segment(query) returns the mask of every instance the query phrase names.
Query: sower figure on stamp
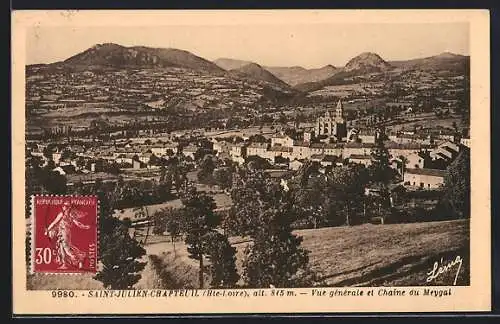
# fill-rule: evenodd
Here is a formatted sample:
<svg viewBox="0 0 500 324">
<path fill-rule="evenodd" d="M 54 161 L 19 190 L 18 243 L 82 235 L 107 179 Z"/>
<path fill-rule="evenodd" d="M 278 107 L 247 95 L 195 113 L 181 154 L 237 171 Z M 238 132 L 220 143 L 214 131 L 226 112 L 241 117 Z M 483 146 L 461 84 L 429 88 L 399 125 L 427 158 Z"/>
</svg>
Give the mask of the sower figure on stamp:
<svg viewBox="0 0 500 324">
<path fill-rule="evenodd" d="M 86 215 L 71 207 L 70 202 L 64 202 L 61 211 L 47 228 L 45 234 L 52 238 L 56 237 L 56 243 L 57 261 L 60 265 L 59 269 L 67 269 L 68 265 L 72 265 L 81 269 L 83 265 L 83 261 L 86 257 L 86 253 L 77 248 L 72 242 L 71 237 L 71 227 L 74 225 L 81 229 L 89 229 L 91 226 L 83 224 L 78 220 Z"/>
</svg>

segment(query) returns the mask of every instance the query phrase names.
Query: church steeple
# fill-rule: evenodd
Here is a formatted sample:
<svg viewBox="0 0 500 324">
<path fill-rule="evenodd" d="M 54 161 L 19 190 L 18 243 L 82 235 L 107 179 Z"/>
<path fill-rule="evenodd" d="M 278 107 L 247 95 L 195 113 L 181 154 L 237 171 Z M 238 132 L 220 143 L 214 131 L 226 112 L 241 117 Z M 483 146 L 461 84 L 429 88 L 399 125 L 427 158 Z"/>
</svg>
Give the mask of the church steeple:
<svg viewBox="0 0 500 324">
<path fill-rule="evenodd" d="M 338 118 L 343 118 L 344 116 L 344 106 L 342 105 L 342 101 L 340 98 L 338 103 L 337 101 L 337 108 L 335 108 L 335 114 L 337 117 Z"/>
<path fill-rule="evenodd" d="M 343 105 L 341 100 L 340 98 L 337 104 L 335 113 L 336 117 L 337 120 L 343 119 L 344 115 L 343 109 Z"/>
</svg>

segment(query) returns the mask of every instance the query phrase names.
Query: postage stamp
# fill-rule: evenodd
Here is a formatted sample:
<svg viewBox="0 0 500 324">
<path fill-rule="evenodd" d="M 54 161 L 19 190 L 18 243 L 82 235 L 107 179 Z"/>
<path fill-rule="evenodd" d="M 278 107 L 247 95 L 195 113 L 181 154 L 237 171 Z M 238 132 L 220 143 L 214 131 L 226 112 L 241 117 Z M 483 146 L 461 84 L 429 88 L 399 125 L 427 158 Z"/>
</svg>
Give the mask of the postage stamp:
<svg viewBox="0 0 500 324">
<path fill-rule="evenodd" d="M 32 240 L 31 251 L 31 273 L 95 273 L 97 268 L 98 226 L 98 200 L 96 196 L 56 196 L 34 195 L 32 199 L 32 219 L 31 236 Z"/>
</svg>

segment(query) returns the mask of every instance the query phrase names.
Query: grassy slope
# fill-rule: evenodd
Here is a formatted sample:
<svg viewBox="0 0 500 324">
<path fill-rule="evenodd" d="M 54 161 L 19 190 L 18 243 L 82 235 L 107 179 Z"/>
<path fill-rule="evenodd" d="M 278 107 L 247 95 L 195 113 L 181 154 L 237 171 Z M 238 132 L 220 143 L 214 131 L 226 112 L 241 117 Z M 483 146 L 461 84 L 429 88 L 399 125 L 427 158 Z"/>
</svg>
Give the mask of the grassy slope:
<svg viewBox="0 0 500 324">
<path fill-rule="evenodd" d="M 452 285 L 457 266 L 431 283 L 426 282 L 427 272 L 431 270 L 435 261 L 439 262 L 442 257 L 445 262 L 454 259 L 458 254 L 465 260 L 460 271 L 457 285 L 468 284 L 469 280 L 469 225 L 468 221 L 450 221 L 442 222 L 385 225 L 363 225 L 355 227 L 329 228 L 314 230 L 305 230 L 300 233 L 304 238 L 303 247 L 311 251 L 310 257 L 312 269 L 317 272 L 322 284 L 328 286 L 349 286 L 358 285 L 362 286 L 411 285 L 441 284 Z"/>
<path fill-rule="evenodd" d="M 300 230 L 295 233 L 303 237 L 302 247 L 310 251 L 310 267 L 317 273 L 318 286 L 385 286 L 452 285 L 457 267 L 453 267 L 450 271 L 431 282 L 426 282 L 427 272 L 432 269 L 434 262 L 454 260 L 458 254 L 462 257 L 463 262 L 456 285 L 467 285 L 469 281 L 469 221 L 447 221 L 409 224 L 377 225 L 368 224 L 350 227 L 325 228 L 313 230 Z M 177 257 L 173 257 L 171 243 L 159 243 L 149 246 L 148 253 L 159 254 L 170 277 L 176 278 L 177 284 L 184 283 L 189 286 L 197 287 L 197 263 L 187 257 L 184 244 L 177 242 Z M 237 267 L 241 276 L 244 247 L 248 246 L 248 241 L 232 244 L 237 247 Z M 235 238 L 234 242 L 241 241 Z"/>
</svg>

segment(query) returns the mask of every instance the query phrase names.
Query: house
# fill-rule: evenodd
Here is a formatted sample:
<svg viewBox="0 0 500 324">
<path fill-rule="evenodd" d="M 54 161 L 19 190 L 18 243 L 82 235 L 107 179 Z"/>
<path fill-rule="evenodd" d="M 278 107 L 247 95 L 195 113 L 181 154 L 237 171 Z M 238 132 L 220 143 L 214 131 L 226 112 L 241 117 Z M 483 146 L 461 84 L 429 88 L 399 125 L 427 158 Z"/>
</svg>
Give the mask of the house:
<svg viewBox="0 0 500 324">
<path fill-rule="evenodd" d="M 338 144 L 330 143 L 331 144 L 326 144 L 324 147 L 324 154 L 328 155 L 341 156 L 343 152 L 342 146 Z"/>
<path fill-rule="evenodd" d="M 427 152 L 422 151 L 418 151 L 420 152 L 412 152 L 412 153 L 405 156 L 404 157 L 406 160 L 405 166 L 409 168 L 424 168 L 429 167 L 430 163 L 430 157 Z M 397 159 L 400 156 L 396 156 Z"/>
<path fill-rule="evenodd" d="M 392 141 L 388 141 L 384 142 L 384 144 L 387 149 L 392 156 L 393 157 L 398 157 L 402 156 L 406 158 L 410 155 L 420 151 L 423 149 L 429 148 L 427 147 L 429 146 L 414 142 L 404 143 L 399 143 Z"/>
<path fill-rule="evenodd" d="M 309 143 L 311 142 L 314 137 L 314 131 L 304 131 L 303 136 L 303 138 L 304 142 Z"/>
<path fill-rule="evenodd" d="M 441 134 L 437 135 L 437 138 L 443 140 L 454 142 L 455 140 L 455 135 L 453 134 Z"/>
<path fill-rule="evenodd" d="M 362 164 L 366 166 L 369 166 L 371 163 L 371 155 L 363 154 L 351 154 L 349 157 L 349 162 L 358 164 Z"/>
<path fill-rule="evenodd" d="M 445 148 L 450 151 L 455 153 L 458 154 L 460 150 L 460 146 L 457 144 L 453 142 L 447 141 L 444 142 L 438 145 L 438 148 Z"/>
<path fill-rule="evenodd" d="M 292 148 L 292 154 L 294 158 L 295 159 L 299 159 L 297 160 L 308 158 L 310 157 L 310 154 L 309 143 L 308 143 L 304 141 L 295 141 Z"/>
<path fill-rule="evenodd" d="M 355 155 L 369 155 L 371 152 L 372 148 L 374 148 L 376 144 L 370 143 L 362 143 L 350 142 L 345 144 L 343 151 L 343 156 L 345 157 L 349 157 L 354 154 Z"/>
<path fill-rule="evenodd" d="M 279 146 L 292 147 L 294 142 L 292 138 L 290 136 L 282 134 L 275 134 L 275 135 L 271 137 L 271 146 Z"/>
<path fill-rule="evenodd" d="M 431 169 L 424 168 L 420 169 L 415 168 L 410 168 L 405 170 L 403 178 L 404 184 L 405 186 L 418 187 L 424 189 L 433 189 L 440 188 L 444 183 L 445 170 Z"/>
<path fill-rule="evenodd" d="M 115 158 L 115 162 L 119 164 L 124 164 L 124 163 L 128 164 L 132 164 L 133 163 L 133 159 L 135 155 L 133 154 L 120 154 Z"/>
<path fill-rule="evenodd" d="M 213 150 L 216 151 L 216 155 L 218 156 L 223 153 L 227 153 L 228 154 L 230 149 L 230 145 L 229 143 L 225 141 L 221 141 L 213 140 Z"/>
<path fill-rule="evenodd" d="M 169 150 L 174 154 L 176 154 L 178 151 L 178 145 L 174 143 L 166 143 L 162 145 L 155 145 L 150 148 L 151 152 L 157 156 L 162 157 L 160 156 L 168 155 L 166 154 L 170 151 Z"/>
<path fill-rule="evenodd" d="M 434 160 L 442 159 L 449 163 L 450 162 L 458 155 L 459 151 L 459 146 L 454 143 L 448 141 L 441 144 L 430 152 L 430 157 Z"/>
<path fill-rule="evenodd" d="M 320 162 L 321 166 L 323 167 L 332 166 L 337 162 L 339 158 L 337 156 L 331 155 L 325 155 L 321 161 Z"/>
<path fill-rule="evenodd" d="M 267 152 L 269 160 L 270 159 L 274 159 L 279 156 L 286 159 L 292 159 L 293 153 L 293 148 L 291 147 L 277 146 L 275 146 L 270 148 Z"/>
<path fill-rule="evenodd" d="M 325 145 L 324 143 L 313 143 L 315 144 L 311 144 L 309 148 L 310 153 L 311 157 L 313 155 L 319 155 L 324 153 L 324 149 Z"/>
<path fill-rule="evenodd" d="M 254 155 L 259 156 L 263 158 L 267 158 L 267 154 L 268 144 L 266 143 L 251 143 L 247 148 L 247 156 L 252 156 Z"/>
<path fill-rule="evenodd" d="M 372 144 L 376 142 L 376 138 L 377 134 L 376 135 L 376 130 L 372 129 L 363 129 L 355 132 L 353 132 L 353 141 L 357 142 L 366 143 L 370 143 Z"/>
<path fill-rule="evenodd" d="M 280 181 L 281 184 L 281 179 L 285 179 L 289 176 L 290 172 L 289 170 L 279 169 L 265 169 L 264 171 L 271 179 Z"/>
<path fill-rule="evenodd" d="M 241 164 L 244 163 L 246 154 L 246 144 L 242 143 L 233 143 L 235 144 L 230 144 L 230 148 L 229 153 L 232 160 L 236 162 Z"/>
</svg>

